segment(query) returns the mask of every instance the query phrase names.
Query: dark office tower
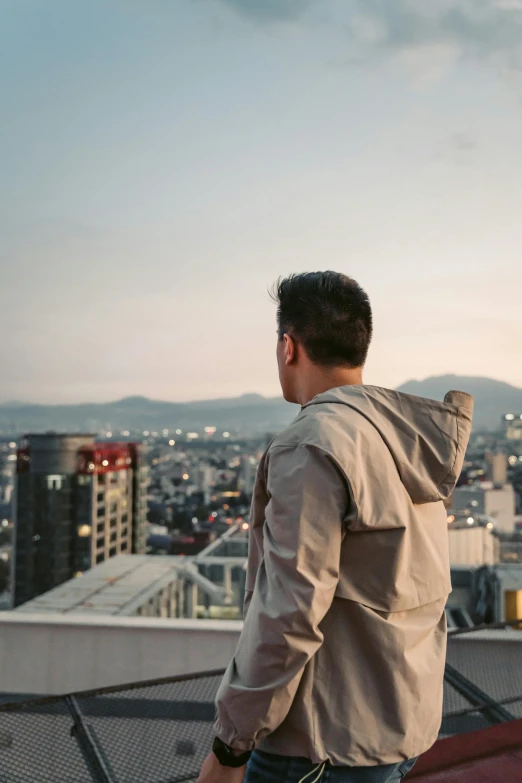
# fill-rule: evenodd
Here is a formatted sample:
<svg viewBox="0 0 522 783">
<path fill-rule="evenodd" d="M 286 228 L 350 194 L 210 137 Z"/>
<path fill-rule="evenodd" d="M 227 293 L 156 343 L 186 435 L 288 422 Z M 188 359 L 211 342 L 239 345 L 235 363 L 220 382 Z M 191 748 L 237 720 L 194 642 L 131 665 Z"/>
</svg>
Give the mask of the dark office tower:
<svg viewBox="0 0 522 783">
<path fill-rule="evenodd" d="M 139 444 L 97 443 L 91 435 L 62 435 L 51 433 L 26 436 L 18 451 L 15 505 L 15 525 L 12 586 L 13 590 L 13 605 L 17 606 L 82 573 L 94 565 L 120 553 L 141 553 L 145 552 L 146 522 L 147 469 L 142 448 Z"/>
</svg>

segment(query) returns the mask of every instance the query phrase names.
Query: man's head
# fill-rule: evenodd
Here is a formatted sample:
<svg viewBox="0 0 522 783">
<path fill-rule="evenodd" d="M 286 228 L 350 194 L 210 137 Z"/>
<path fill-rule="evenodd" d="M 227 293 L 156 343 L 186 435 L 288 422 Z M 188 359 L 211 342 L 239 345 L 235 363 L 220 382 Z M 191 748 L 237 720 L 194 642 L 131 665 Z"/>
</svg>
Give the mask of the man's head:
<svg viewBox="0 0 522 783">
<path fill-rule="evenodd" d="M 317 394 L 335 386 L 362 382 L 362 368 L 365 362 L 372 334 L 372 314 L 368 296 L 354 280 L 334 271 L 294 274 L 275 283 L 272 295 L 277 304 L 278 339 L 277 354 L 280 382 L 286 400 L 303 404 Z"/>
</svg>

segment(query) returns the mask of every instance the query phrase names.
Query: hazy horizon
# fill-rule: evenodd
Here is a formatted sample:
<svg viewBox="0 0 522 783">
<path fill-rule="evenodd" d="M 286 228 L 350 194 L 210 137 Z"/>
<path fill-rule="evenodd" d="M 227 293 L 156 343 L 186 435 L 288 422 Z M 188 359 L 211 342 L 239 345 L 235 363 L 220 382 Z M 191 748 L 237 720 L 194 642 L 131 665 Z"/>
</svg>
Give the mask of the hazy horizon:
<svg viewBox="0 0 522 783">
<path fill-rule="evenodd" d="M 266 399 L 274 399 L 282 397 L 281 389 L 277 394 L 262 394 L 256 391 L 241 391 L 236 394 L 223 397 L 204 396 L 187 399 L 179 399 L 161 398 L 130 393 L 116 399 L 88 399 L 72 401 L 65 400 L 58 402 L 51 400 L 44 401 L 39 399 L 18 399 L 0 400 L 0 406 L 19 405 L 78 405 L 101 404 L 109 404 L 128 399 L 144 399 L 157 402 L 188 404 L 195 402 L 208 402 L 254 396 Z M 438 376 L 431 376 L 424 378 L 408 378 L 393 388 L 399 388 L 410 382 L 417 382 L 421 383 L 443 377 L 452 377 L 461 378 L 472 377 L 476 379 L 504 383 L 522 392 L 522 388 L 501 379 L 484 376 L 462 376 L 457 373 L 443 373 Z"/>
<path fill-rule="evenodd" d="M 2 122 L 0 216 L 0 332 L 0 399 L 50 403 L 103 402 L 134 396 L 176 401 L 231 397 L 245 392 L 279 395 L 275 353 L 275 308 L 265 291 L 280 274 L 331 268 L 353 276 L 368 291 L 374 310 L 376 331 L 364 381 L 393 388 L 410 379 L 445 374 L 492 376 L 522 387 L 520 291 L 522 287 L 522 152 L 522 0 L 443 0 L 429 5 L 403 0 L 183 0 L 173 4 L 158 0 L 99 0 L 78 4 L 63 0 L 4 0 L 0 8 L 0 47 Z"/>
</svg>

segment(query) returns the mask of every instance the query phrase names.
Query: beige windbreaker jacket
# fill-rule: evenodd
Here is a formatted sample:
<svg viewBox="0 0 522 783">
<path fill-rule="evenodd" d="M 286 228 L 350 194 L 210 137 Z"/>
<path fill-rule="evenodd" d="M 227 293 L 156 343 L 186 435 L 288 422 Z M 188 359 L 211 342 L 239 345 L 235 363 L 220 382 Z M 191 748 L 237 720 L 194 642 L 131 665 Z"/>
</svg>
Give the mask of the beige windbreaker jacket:
<svg viewBox="0 0 522 783">
<path fill-rule="evenodd" d="M 462 392 L 448 392 L 443 403 L 371 386 L 349 386 L 332 389 L 306 404 L 290 427 L 271 442 L 260 464 L 253 498 L 245 605 L 245 622 L 236 651 L 217 693 L 216 734 L 238 750 L 256 748 L 278 754 L 307 757 L 316 762 L 328 760 L 335 765 L 373 765 L 395 763 L 424 753 L 436 739 L 441 723 L 443 678 L 446 644 L 445 602 L 450 591 L 447 521 L 443 500 L 449 496 L 460 473 L 471 428 L 473 398 Z"/>
</svg>

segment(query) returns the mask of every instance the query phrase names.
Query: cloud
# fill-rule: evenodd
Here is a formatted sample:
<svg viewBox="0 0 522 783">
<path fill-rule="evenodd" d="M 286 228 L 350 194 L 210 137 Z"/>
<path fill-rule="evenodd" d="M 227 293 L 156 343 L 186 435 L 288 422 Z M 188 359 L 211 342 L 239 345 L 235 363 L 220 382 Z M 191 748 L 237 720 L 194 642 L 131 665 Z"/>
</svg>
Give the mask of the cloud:
<svg viewBox="0 0 522 783">
<path fill-rule="evenodd" d="M 468 153 L 476 148 L 477 144 L 475 140 L 469 134 L 460 132 L 459 133 L 455 133 L 451 136 L 449 141 L 451 147 L 455 150 L 460 153 Z"/>
<path fill-rule="evenodd" d="M 421 86 L 426 82 L 435 81 L 450 70 L 457 61 L 464 59 L 487 62 L 505 74 L 522 71 L 522 0 L 411 0 L 216 0 L 255 23 L 274 24 L 300 20 L 304 23 L 320 18 L 323 23 L 328 20 L 331 25 L 348 31 L 349 49 L 349 63 L 370 64 L 389 58 L 396 59 Z"/>
<path fill-rule="evenodd" d="M 220 0 L 224 3 L 229 6 L 238 13 L 255 21 L 263 23 L 272 23 L 290 21 L 300 18 L 316 0 Z"/>
<path fill-rule="evenodd" d="M 375 54 L 396 56 L 409 70 L 437 79 L 459 59 L 493 62 L 501 71 L 510 72 L 522 70 L 522 0 L 433 0 L 423 3 L 418 0 L 354 0 L 350 28 L 352 38 L 361 59 Z"/>
</svg>

